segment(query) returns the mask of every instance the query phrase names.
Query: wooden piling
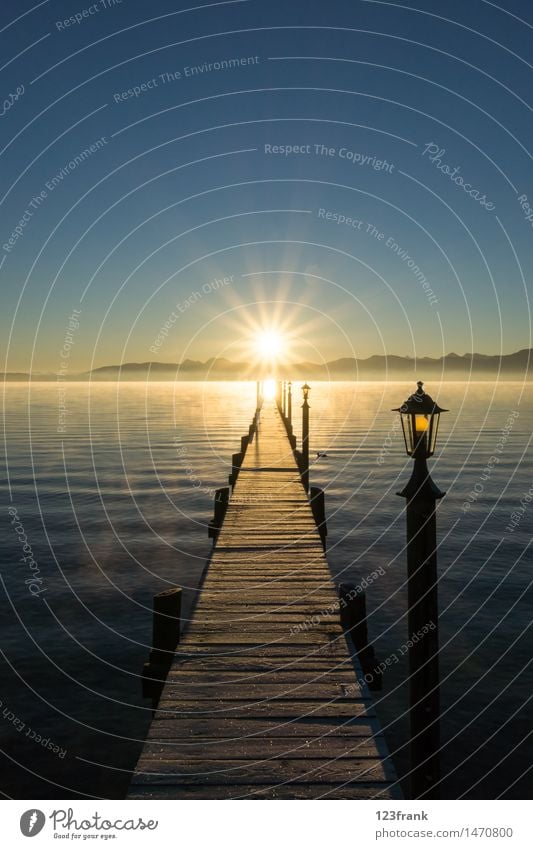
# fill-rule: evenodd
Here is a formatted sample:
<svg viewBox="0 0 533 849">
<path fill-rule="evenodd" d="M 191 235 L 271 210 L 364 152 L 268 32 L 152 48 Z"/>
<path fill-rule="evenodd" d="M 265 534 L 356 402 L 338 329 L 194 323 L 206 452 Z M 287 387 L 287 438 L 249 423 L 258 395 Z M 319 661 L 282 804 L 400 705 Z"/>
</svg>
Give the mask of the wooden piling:
<svg viewBox="0 0 533 849">
<path fill-rule="evenodd" d="M 339 586 L 339 598 L 341 609 L 341 621 L 346 633 L 350 636 L 363 671 L 365 678 L 370 690 L 382 690 L 382 673 L 375 655 L 373 646 L 369 644 L 367 623 L 366 604 L 366 594 L 355 584 L 342 582 Z"/>
<path fill-rule="evenodd" d="M 231 486 L 234 486 L 240 469 L 243 457 L 241 453 L 234 453 L 232 456 L 232 470 L 228 477 L 228 481 Z"/>
<path fill-rule="evenodd" d="M 228 486 L 215 490 L 214 505 L 214 516 L 208 527 L 208 536 L 215 542 L 223 522 L 229 501 L 230 490 Z"/>
<path fill-rule="evenodd" d="M 149 657 L 149 661 L 144 665 L 142 678 L 143 686 L 143 697 L 152 699 L 154 707 L 157 703 L 180 639 L 182 589 L 178 587 L 173 587 L 155 595 L 153 599 L 153 625 L 152 648 Z"/>
<path fill-rule="evenodd" d="M 326 550 L 327 527 L 325 509 L 325 497 L 323 489 L 313 485 L 310 489 L 310 502 L 313 514 L 320 536 L 324 550 Z"/>
</svg>

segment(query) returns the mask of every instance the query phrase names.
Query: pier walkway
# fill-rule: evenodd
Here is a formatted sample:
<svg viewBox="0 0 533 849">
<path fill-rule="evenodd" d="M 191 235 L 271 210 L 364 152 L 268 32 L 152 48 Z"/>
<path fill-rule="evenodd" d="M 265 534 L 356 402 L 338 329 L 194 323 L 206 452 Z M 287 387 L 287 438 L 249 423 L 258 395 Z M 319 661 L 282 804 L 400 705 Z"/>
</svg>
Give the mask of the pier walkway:
<svg viewBox="0 0 533 849">
<path fill-rule="evenodd" d="M 259 428 L 247 448 L 192 619 L 180 641 L 127 796 L 133 799 L 210 799 L 399 798 L 398 786 L 369 692 L 361 687 L 340 622 L 338 596 L 281 416 L 274 403 L 267 403 L 261 413 Z"/>
</svg>

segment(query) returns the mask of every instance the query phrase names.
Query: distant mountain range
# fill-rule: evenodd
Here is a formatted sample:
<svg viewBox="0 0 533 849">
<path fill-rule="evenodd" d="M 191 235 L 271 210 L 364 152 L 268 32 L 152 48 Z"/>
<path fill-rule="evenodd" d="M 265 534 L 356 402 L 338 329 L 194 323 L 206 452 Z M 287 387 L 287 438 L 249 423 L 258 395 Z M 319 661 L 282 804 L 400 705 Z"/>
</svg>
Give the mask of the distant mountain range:
<svg viewBox="0 0 533 849">
<path fill-rule="evenodd" d="M 489 379 L 499 373 L 506 378 L 530 378 L 532 369 L 533 349 L 523 349 L 515 353 L 506 355 L 459 354 L 451 353 L 439 358 L 422 357 L 414 358 L 391 355 L 375 355 L 365 359 L 341 358 L 322 364 L 303 362 L 279 367 L 277 377 L 295 379 L 344 380 L 364 380 L 425 378 L 438 376 L 450 380 L 463 380 L 471 374 L 474 379 Z M 211 358 L 204 362 L 188 359 L 180 363 L 147 362 L 105 366 L 83 373 L 69 376 L 69 380 L 96 380 L 100 381 L 133 380 L 252 380 L 267 374 L 251 373 L 249 365 L 222 358 Z M 2 378 L 8 381 L 25 381 L 30 379 L 29 373 L 3 373 Z M 37 381 L 57 381 L 57 376 L 52 373 L 34 373 L 31 379 Z"/>
</svg>

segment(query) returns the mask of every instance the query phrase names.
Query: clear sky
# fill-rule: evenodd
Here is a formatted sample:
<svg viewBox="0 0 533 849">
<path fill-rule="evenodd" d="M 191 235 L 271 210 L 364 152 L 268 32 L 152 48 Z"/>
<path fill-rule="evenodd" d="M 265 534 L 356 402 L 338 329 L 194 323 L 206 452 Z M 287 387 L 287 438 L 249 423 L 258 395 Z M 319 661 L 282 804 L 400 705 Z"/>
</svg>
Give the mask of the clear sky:
<svg viewBox="0 0 533 849">
<path fill-rule="evenodd" d="M 239 0 L 221 3 L 58 0 L 3 0 L 0 11 L 2 69 L 0 282 L 2 370 L 57 370 L 66 336 L 69 340 L 68 368 L 76 371 L 123 361 L 202 359 L 218 355 L 240 360 L 260 328 L 282 326 L 296 358 L 317 361 L 341 356 L 383 354 L 438 356 L 450 352 L 508 353 L 531 345 L 529 299 L 533 245 L 533 199 L 531 75 L 533 8 L 527 0 L 399 3 L 356 0 Z"/>
</svg>

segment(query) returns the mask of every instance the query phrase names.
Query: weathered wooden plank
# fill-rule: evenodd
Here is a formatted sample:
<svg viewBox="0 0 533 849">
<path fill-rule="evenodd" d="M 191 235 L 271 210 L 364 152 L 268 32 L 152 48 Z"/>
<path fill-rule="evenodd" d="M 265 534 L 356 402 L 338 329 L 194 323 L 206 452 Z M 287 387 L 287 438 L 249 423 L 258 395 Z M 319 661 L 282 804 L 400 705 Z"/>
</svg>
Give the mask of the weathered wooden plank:
<svg viewBox="0 0 533 849">
<path fill-rule="evenodd" d="M 325 657 L 312 655 L 307 657 L 296 654 L 287 655 L 281 658 L 262 655 L 249 654 L 245 656 L 238 655 L 227 658 L 208 655 L 204 657 L 188 657 L 179 663 L 175 663 L 168 675 L 177 675 L 187 672 L 206 674 L 220 670 L 230 670 L 261 673 L 300 672 L 306 676 L 312 672 L 329 671 L 339 674 L 348 670 L 353 670 L 353 659 L 344 655 L 337 660 Z"/>
<path fill-rule="evenodd" d="M 297 618 L 266 623 L 261 623 L 256 620 L 248 621 L 243 620 L 231 621 L 209 621 L 205 620 L 194 622 L 187 635 L 188 639 L 193 639 L 204 634 L 217 634 L 222 635 L 226 634 L 238 642 L 239 634 L 254 634 L 257 638 L 264 634 L 263 643 L 275 637 L 278 641 L 283 635 L 291 642 L 298 634 L 313 637 L 317 634 L 326 634 L 330 640 L 337 635 L 341 637 L 343 633 L 338 623 L 330 621 L 320 622 L 311 628 L 298 628 L 298 624 L 302 620 Z"/>
<path fill-rule="evenodd" d="M 300 626 L 298 630 L 305 630 L 312 631 L 314 626 L 312 617 L 318 617 L 319 621 L 327 620 L 337 627 L 339 618 L 333 614 L 322 614 L 312 609 L 304 611 L 287 607 L 279 607 L 275 605 L 258 605 L 250 604 L 238 609 L 232 606 L 231 608 L 199 607 L 195 611 L 199 620 L 209 622 L 213 621 L 222 622 L 245 622 L 256 623 L 257 627 L 264 627 L 269 621 L 273 621 L 280 617 L 282 622 L 292 623 Z"/>
<path fill-rule="evenodd" d="M 341 757 L 367 758 L 376 759 L 376 739 L 366 737 L 340 737 L 331 735 L 316 739 L 295 736 L 287 738 L 279 736 L 261 739 L 198 738 L 194 741 L 172 738 L 154 741 L 148 740 L 143 750 L 143 764 L 146 760 L 173 759 L 178 764 L 183 757 L 186 761 L 202 763 L 206 757 L 218 760 L 266 760 L 273 757 L 308 760 L 329 759 Z"/>
<path fill-rule="evenodd" d="M 273 642 L 262 644 L 256 642 L 247 644 L 243 642 L 228 641 L 224 642 L 205 642 L 184 645 L 178 657 L 191 658 L 205 658 L 210 657 L 229 658 L 239 656 L 244 657 L 251 655 L 258 657 L 274 657 L 279 658 L 281 664 L 286 656 L 291 656 L 311 659 L 316 658 L 327 658 L 334 662 L 340 662 L 344 656 L 340 647 L 330 642 L 326 642 L 321 645 L 315 643 Z"/>
<path fill-rule="evenodd" d="M 353 674 L 350 679 L 351 668 L 345 667 L 342 673 L 332 670 L 327 667 L 315 669 L 307 672 L 301 670 L 289 671 L 268 669 L 259 672 L 246 669 L 233 669 L 230 664 L 226 670 L 209 670 L 205 668 L 193 671 L 183 668 L 179 670 L 171 670 L 166 678 L 170 687 L 172 684 L 189 687 L 197 684 L 203 686 L 220 687 L 226 684 L 233 684 L 239 686 L 248 683 L 257 685 L 266 682 L 269 686 L 304 685 L 311 686 L 315 683 L 319 683 L 340 686 L 348 682 L 347 686 L 353 686 Z"/>
<path fill-rule="evenodd" d="M 238 646 L 233 643 L 223 643 L 211 645 L 205 644 L 201 646 L 191 643 L 174 655 L 177 660 L 204 657 L 244 657 L 248 654 L 258 657 L 278 657 L 280 661 L 289 656 L 299 656 L 303 658 L 328 658 L 333 661 L 340 662 L 345 658 L 342 650 L 331 643 L 326 643 L 322 646 L 302 644 L 298 645 L 293 643 L 289 645 L 285 643 L 273 644 L 264 647 L 255 645 L 246 646 L 242 645 Z"/>
<path fill-rule="evenodd" d="M 320 608 L 317 604 L 306 603 L 298 600 L 292 601 L 279 602 L 272 599 L 262 602 L 248 601 L 244 600 L 239 604 L 232 600 L 226 601 L 221 598 L 220 602 L 202 599 L 195 607 L 195 614 L 201 612 L 207 614 L 240 614 L 244 616 L 256 615 L 267 616 L 273 613 L 281 614 L 286 612 L 292 616 L 299 616 L 304 621 L 310 621 L 313 616 L 331 615 L 336 623 L 339 616 L 333 612 L 333 607 Z"/>
<path fill-rule="evenodd" d="M 262 632 L 257 628 L 248 633 L 243 629 L 234 631 L 229 629 L 223 630 L 222 628 L 211 631 L 207 628 L 197 627 L 187 635 L 187 642 L 194 640 L 195 645 L 216 645 L 230 643 L 236 648 L 240 646 L 249 647 L 257 646 L 262 649 L 269 646 L 276 647 L 284 644 L 288 654 L 291 646 L 308 646 L 312 647 L 327 646 L 339 647 L 335 645 L 343 638 L 342 633 L 338 635 L 334 634 L 332 639 L 330 632 L 317 628 L 313 632 L 305 631 L 299 631 L 292 635 L 289 628 L 284 627 L 278 631 Z M 186 650 L 185 640 L 182 647 Z"/>
<path fill-rule="evenodd" d="M 207 582 L 209 586 L 222 583 L 226 586 L 232 583 L 246 589 L 248 585 L 252 588 L 257 587 L 268 587 L 276 585 L 276 589 L 280 589 L 280 584 L 287 585 L 283 587 L 293 591 L 295 583 L 301 593 L 309 588 L 316 589 L 319 578 L 309 574 L 306 569 L 305 578 L 293 573 L 281 573 L 279 569 L 277 574 L 271 571 L 267 572 L 263 570 L 253 573 L 240 573 L 234 569 L 225 569 L 223 570 L 216 570 Z M 329 589 L 322 574 L 323 585 Z"/>
<path fill-rule="evenodd" d="M 294 604 L 300 605 L 305 602 L 311 605 L 328 607 L 328 605 L 337 601 L 336 596 L 319 585 L 313 590 L 308 590 L 304 592 L 293 589 L 287 592 L 274 588 L 268 589 L 260 588 L 255 592 L 248 591 L 245 597 L 241 591 L 240 598 L 242 603 L 267 603 L 282 602 L 287 605 Z M 205 593 L 206 600 L 215 600 L 224 604 L 239 602 L 239 591 L 235 588 L 228 590 L 211 590 L 206 586 Z"/>
<path fill-rule="evenodd" d="M 381 732 L 378 720 L 363 716 L 343 718 L 334 716 L 290 719 L 256 718 L 229 717 L 212 719 L 197 717 L 176 719 L 168 718 L 164 721 L 154 720 L 148 736 L 148 741 L 171 739 L 185 739 L 192 740 L 229 738 L 234 740 L 276 738 L 285 739 L 294 737 L 299 738 L 304 737 L 313 739 L 331 737 L 336 739 L 347 738 L 373 737 L 377 742 L 380 738 Z"/>
<path fill-rule="evenodd" d="M 282 699 L 292 699 L 301 701 L 309 699 L 313 701 L 321 700 L 330 701 L 342 699 L 352 699 L 360 696 L 360 689 L 356 682 L 350 682 L 346 679 L 344 683 L 339 683 L 335 680 L 329 681 L 320 680 L 316 681 L 299 683 L 295 682 L 265 682 L 259 683 L 242 680 L 231 684 L 218 683 L 216 687 L 203 684 L 197 684 L 174 679 L 169 679 L 165 688 L 165 700 L 175 698 L 181 701 L 188 700 L 198 701 L 212 699 L 220 701 L 245 701 L 252 703 L 265 700 Z"/>
<path fill-rule="evenodd" d="M 308 781 L 312 783 L 340 783 L 351 780 L 374 781 L 385 781 L 387 777 L 382 759 L 341 757 L 332 760 L 273 758 L 260 761 L 246 760 L 227 761 L 211 759 L 207 753 L 204 761 L 200 763 L 183 759 L 178 763 L 172 759 L 142 757 L 139 763 L 139 774 L 133 778 L 133 783 L 167 783 L 171 775 L 178 781 L 186 781 L 190 784 L 217 785 L 227 780 L 234 784 L 263 784 L 284 781 Z"/>
<path fill-rule="evenodd" d="M 304 701 L 271 699 L 267 701 L 253 703 L 234 701 L 218 701 L 214 698 L 194 702 L 173 698 L 166 699 L 164 690 L 156 715 L 161 720 L 167 717 L 202 715 L 222 718 L 226 716 L 255 717 L 265 717 L 291 719 L 322 717 L 340 717 L 375 716 L 373 705 L 347 699 L 329 702 L 308 700 Z"/>
<path fill-rule="evenodd" d="M 397 799 L 402 797 L 395 785 L 382 782 L 370 783 L 357 780 L 351 783 L 331 784 L 319 784 L 284 782 L 273 787 L 258 785 L 247 786 L 230 784 L 214 786 L 194 786 L 187 784 L 166 784 L 133 786 L 128 798 L 140 800 L 150 799 L 213 800 L 248 799 L 271 799 L 275 800 L 318 799 L 354 800 L 363 799 Z"/>
</svg>

